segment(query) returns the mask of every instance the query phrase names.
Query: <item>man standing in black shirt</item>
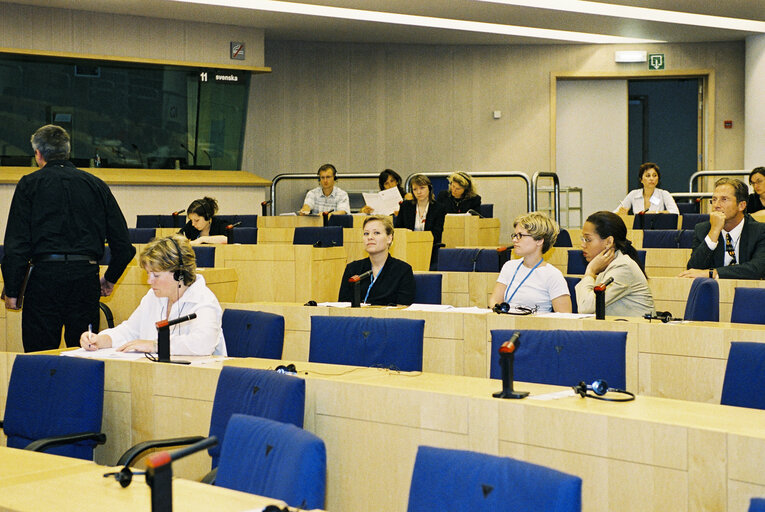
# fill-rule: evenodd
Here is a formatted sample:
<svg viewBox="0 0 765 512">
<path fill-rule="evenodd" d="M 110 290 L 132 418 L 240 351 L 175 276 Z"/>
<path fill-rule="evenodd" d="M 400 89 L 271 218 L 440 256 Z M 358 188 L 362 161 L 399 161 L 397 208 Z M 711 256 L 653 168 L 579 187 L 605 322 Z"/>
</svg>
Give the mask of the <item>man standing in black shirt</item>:
<svg viewBox="0 0 765 512">
<path fill-rule="evenodd" d="M 21 178 L 13 195 L 5 236 L 2 270 L 5 286 L 5 305 L 7 309 L 19 309 L 18 300 L 28 263 L 33 264 L 23 297 L 22 336 L 25 352 L 59 348 L 62 326 L 67 347 L 79 346 L 79 336 L 91 326 L 97 333 L 99 320 L 99 297 L 108 295 L 136 252 L 130 242 L 125 219 L 108 186 L 99 178 L 78 169 L 68 160 L 71 146 L 69 134 L 62 128 L 54 125 L 46 125 L 37 130 L 30 139 L 40 169 Z M 103 257 L 105 240 L 110 244 L 111 260 L 103 278 L 99 278 L 98 261 Z"/>
</svg>

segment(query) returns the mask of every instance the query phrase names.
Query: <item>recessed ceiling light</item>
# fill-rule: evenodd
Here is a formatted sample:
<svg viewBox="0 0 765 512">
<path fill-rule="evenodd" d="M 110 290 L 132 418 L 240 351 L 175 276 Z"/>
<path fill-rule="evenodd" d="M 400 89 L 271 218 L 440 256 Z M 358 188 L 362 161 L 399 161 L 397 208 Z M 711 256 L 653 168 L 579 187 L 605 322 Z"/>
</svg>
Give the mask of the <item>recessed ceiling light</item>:
<svg viewBox="0 0 765 512">
<path fill-rule="evenodd" d="M 664 41 L 655 40 L 547 29 L 443 18 L 355 9 L 272 0 L 172 0 L 179 2 L 220 6 L 262 11 L 285 13 L 392 24 L 504 35 L 584 43 L 603 44 L 653 43 Z"/>
</svg>

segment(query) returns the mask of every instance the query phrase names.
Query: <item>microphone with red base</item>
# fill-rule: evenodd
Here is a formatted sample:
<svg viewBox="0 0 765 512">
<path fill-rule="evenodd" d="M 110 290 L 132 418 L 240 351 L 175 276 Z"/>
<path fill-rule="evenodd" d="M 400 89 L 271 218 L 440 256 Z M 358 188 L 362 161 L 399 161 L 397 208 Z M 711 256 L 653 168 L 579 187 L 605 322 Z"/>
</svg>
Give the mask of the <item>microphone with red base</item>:
<svg viewBox="0 0 765 512">
<path fill-rule="evenodd" d="M 170 361 L 170 350 L 169 327 L 181 323 L 197 318 L 196 312 L 191 314 L 179 317 L 172 320 L 164 320 L 156 322 L 156 326 L 158 334 L 158 350 L 157 361 L 161 362 L 181 364 L 191 364 L 187 361 Z"/>
<path fill-rule="evenodd" d="M 233 230 L 233 228 L 234 228 L 241 225 L 243 223 L 240 221 L 235 223 L 227 225 L 224 229 L 227 231 Z"/>
<path fill-rule="evenodd" d="M 515 391 L 513 388 L 513 379 L 514 353 L 520 345 L 520 331 L 515 331 L 509 340 L 505 341 L 499 348 L 500 364 L 502 371 L 502 380 L 503 388 L 500 392 L 493 393 L 492 397 L 507 399 L 519 399 L 524 398 L 529 395 L 529 391 Z"/>
<path fill-rule="evenodd" d="M 163 451 L 152 454 L 147 458 L 146 483 L 151 487 L 151 498 L 152 512 L 172 512 L 172 462 L 216 445 L 218 441 L 217 436 L 211 436 L 187 447 L 171 453 Z"/>
<path fill-rule="evenodd" d="M 180 209 L 182 210 L 175 211 L 171 214 L 173 219 L 173 226 L 174 228 L 178 228 L 178 217 L 186 211 L 185 209 Z"/>
<path fill-rule="evenodd" d="M 272 204 L 272 200 L 265 200 L 261 202 L 262 214 L 263 217 L 267 216 L 268 210 L 268 206 Z"/>
<path fill-rule="evenodd" d="M 355 275 L 349 278 L 347 281 L 353 285 L 353 299 L 350 307 L 360 307 L 361 300 L 360 295 L 361 292 L 360 287 L 360 281 L 367 278 L 373 273 L 371 269 L 365 272 L 360 275 Z"/>
<path fill-rule="evenodd" d="M 595 298 L 596 308 L 595 315 L 596 319 L 601 320 L 605 320 L 605 293 L 607 286 L 611 284 L 614 280 L 614 277 L 609 277 L 606 281 L 594 287 L 593 290 L 595 294 Z"/>
</svg>

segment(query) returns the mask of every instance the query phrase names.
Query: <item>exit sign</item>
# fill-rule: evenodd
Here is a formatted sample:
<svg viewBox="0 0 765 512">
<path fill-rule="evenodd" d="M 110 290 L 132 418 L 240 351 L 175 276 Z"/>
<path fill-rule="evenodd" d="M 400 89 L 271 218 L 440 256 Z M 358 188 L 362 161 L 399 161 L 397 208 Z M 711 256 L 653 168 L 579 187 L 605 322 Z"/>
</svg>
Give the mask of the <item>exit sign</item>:
<svg viewBox="0 0 765 512">
<path fill-rule="evenodd" d="M 665 69 L 665 59 L 664 54 L 648 54 L 648 62 L 649 70 L 661 70 Z"/>
</svg>

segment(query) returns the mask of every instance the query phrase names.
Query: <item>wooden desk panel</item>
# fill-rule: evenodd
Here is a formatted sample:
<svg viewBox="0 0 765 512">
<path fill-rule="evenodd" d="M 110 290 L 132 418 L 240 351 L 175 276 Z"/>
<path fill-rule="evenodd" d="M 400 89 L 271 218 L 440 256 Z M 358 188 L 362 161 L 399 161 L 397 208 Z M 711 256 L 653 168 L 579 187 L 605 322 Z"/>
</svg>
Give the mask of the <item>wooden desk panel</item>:
<svg viewBox="0 0 765 512">
<path fill-rule="evenodd" d="M 442 240 L 446 247 L 453 248 L 458 247 L 499 246 L 500 220 L 496 218 L 480 218 L 476 216 L 468 215 L 446 215 Z"/>
<path fill-rule="evenodd" d="M 216 248 L 216 267 L 237 269 L 239 277 L 239 284 L 236 298 L 237 302 L 267 301 L 296 302 L 304 303 L 309 300 L 324 301 L 336 301 L 338 296 L 340 281 L 346 265 L 346 253 L 344 247 L 319 248 L 303 245 L 259 245 L 223 245 Z"/>
<path fill-rule="evenodd" d="M 257 226 L 259 229 L 264 228 L 290 228 L 294 229 L 296 227 L 319 227 L 323 225 L 323 218 L 320 216 L 305 216 L 295 215 L 273 216 L 264 216 L 260 215 L 257 219 Z"/>
</svg>

